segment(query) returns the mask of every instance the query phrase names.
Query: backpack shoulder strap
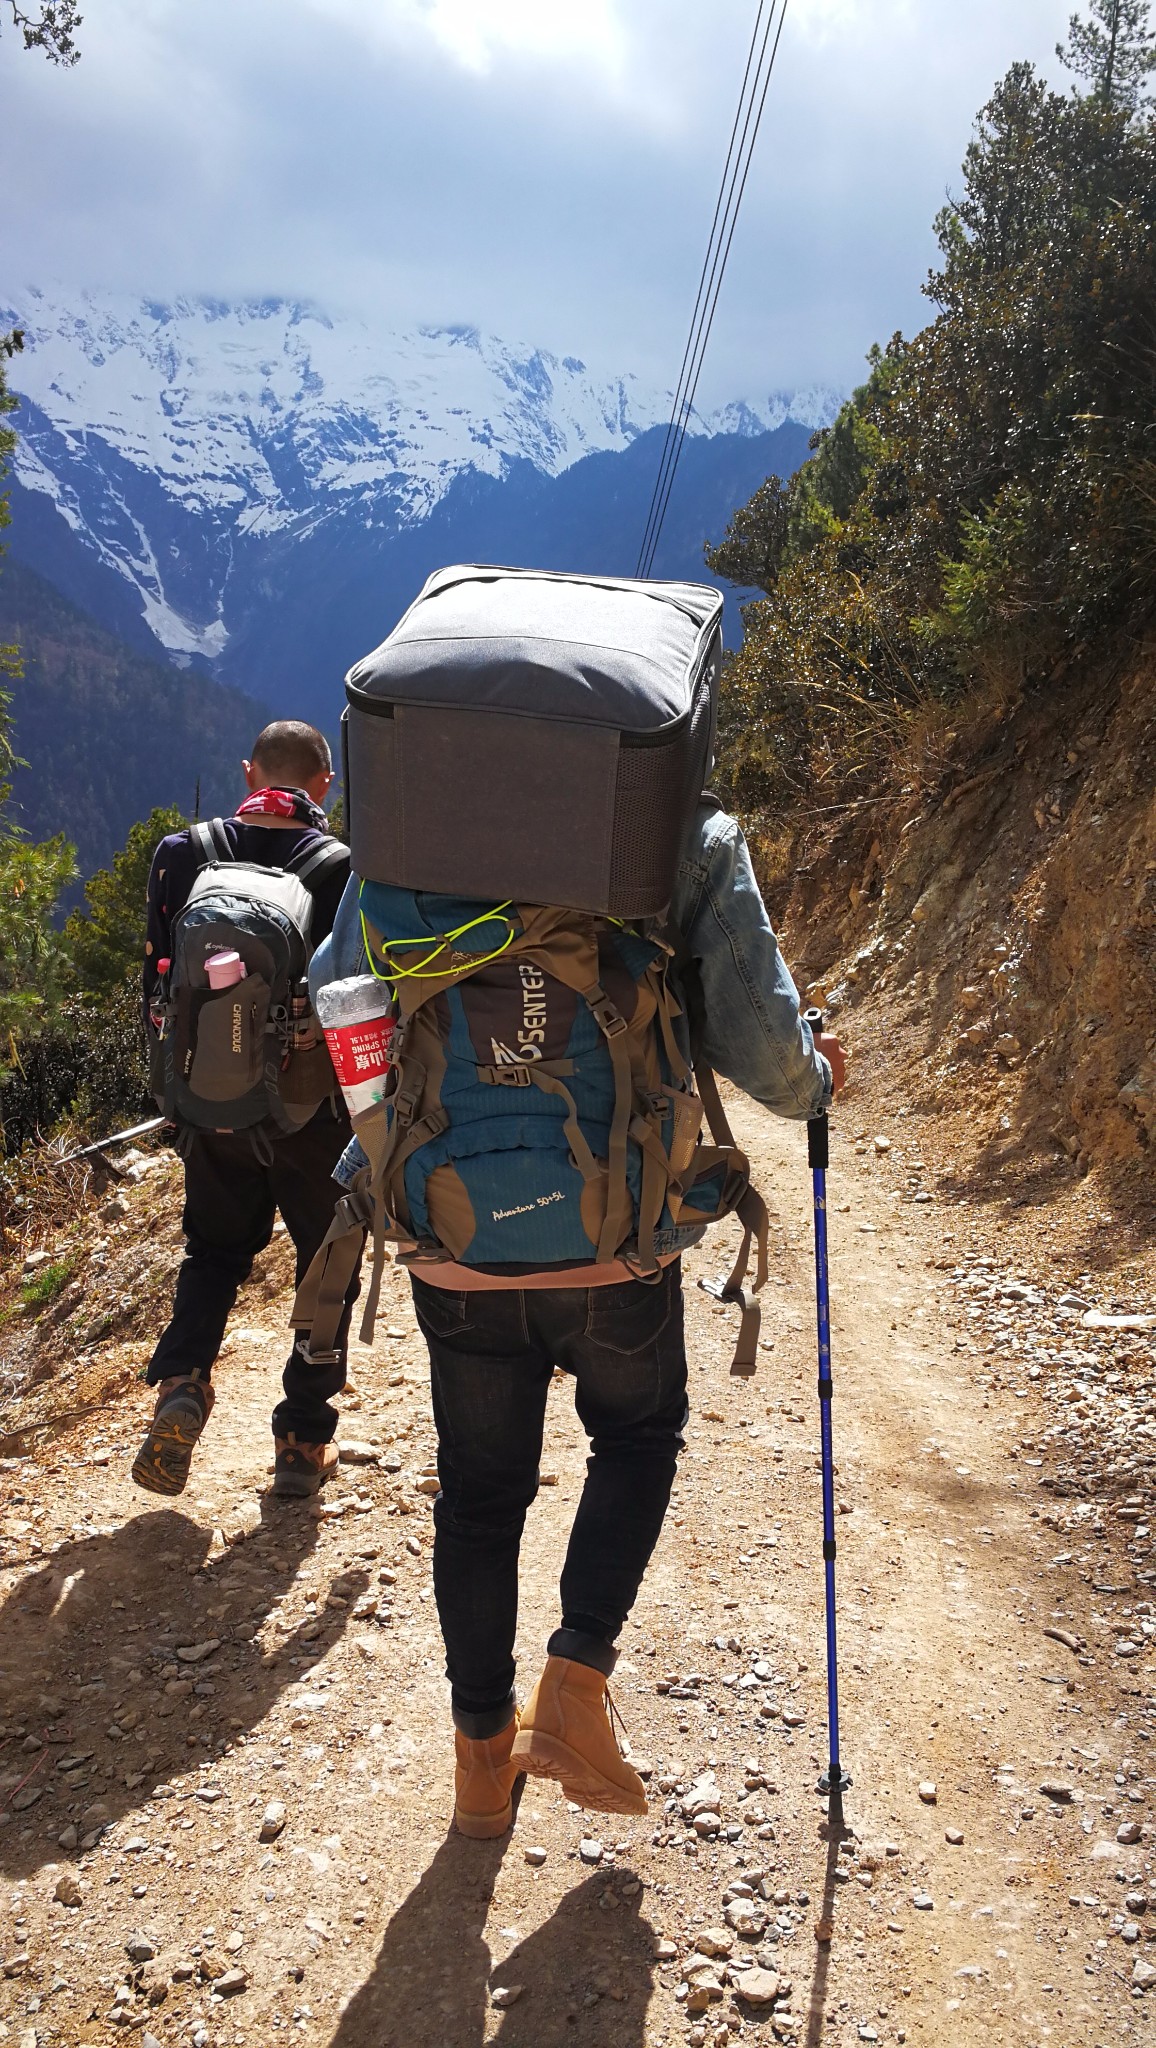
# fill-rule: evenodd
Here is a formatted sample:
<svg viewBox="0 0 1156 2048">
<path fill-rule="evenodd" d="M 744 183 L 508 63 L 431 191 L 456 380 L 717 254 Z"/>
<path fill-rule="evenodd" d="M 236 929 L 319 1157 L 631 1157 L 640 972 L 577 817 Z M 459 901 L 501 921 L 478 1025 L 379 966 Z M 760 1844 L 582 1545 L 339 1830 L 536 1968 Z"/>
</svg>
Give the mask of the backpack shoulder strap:
<svg viewBox="0 0 1156 2048">
<path fill-rule="evenodd" d="M 233 862 L 235 855 L 221 818 L 215 818 L 210 821 L 199 821 L 189 828 L 190 843 L 198 857 L 198 864 L 202 866 L 213 861 Z"/>
<path fill-rule="evenodd" d="M 294 873 L 303 883 L 307 883 L 341 864 L 348 867 L 350 859 L 349 848 L 340 840 L 330 837 L 322 840 L 321 844 L 311 850 L 302 858 L 295 854 L 285 863 L 286 871 Z"/>
<path fill-rule="evenodd" d="M 690 1040 L 692 1065 L 697 1073 L 705 1026 L 705 1003 L 700 972 L 683 933 L 671 917 L 667 916 L 661 926 L 661 937 L 670 949 L 670 960 L 678 990 L 685 1008 Z"/>
</svg>

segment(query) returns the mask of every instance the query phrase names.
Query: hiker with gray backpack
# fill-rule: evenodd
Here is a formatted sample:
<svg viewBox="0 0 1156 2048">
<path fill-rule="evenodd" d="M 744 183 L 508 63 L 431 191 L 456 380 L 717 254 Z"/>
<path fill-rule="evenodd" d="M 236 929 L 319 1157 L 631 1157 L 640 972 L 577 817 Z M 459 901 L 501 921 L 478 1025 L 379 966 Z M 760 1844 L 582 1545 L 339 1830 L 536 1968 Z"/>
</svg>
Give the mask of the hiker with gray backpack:
<svg viewBox="0 0 1156 2048">
<path fill-rule="evenodd" d="M 361 1335 L 369 1337 L 386 1244 L 407 1267 L 428 1352 L 439 1446 L 433 1572 L 456 1730 L 456 1827 L 474 1838 L 496 1837 L 510 1825 L 517 1774 L 554 1778 L 576 1805 L 620 1814 L 646 1811 L 645 1790 L 615 1738 L 607 1689 L 619 1636 L 662 1528 L 688 1412 L 679 1256 L 719 1217 L 737 1216 L 743 1247 L 723 1294 L 742 1305 L 736 1371 L 755 1369 L 759 1289 L 767 1274 L 767 1214 L 728 1126 L 713 1069 L 775 1112 L 802 1120 L 825 1108 L 844 1068 L 836 1039 L 813 1040 L 760 897 L 740 829 L 703 790 L 713 755 L 723 600 L 706 587 L 462 566 L 435 574 L 387 640 L 347 676 L 346 787 L 354 874 L 310 976 L 317 1005 L 375 983 L 390 1032 L 376 1040 L 378 1085 L 360 1085 L 333 1228 L 298 1293 L 293 1317 L 318 1365 L 334 1353 L 346 1280 L 367 1228 L 374 1238 L 374 1276 Z M 561 1577 L 559 1624 L 547 1643 L 545 1667 L 519 1715 L 514 1694 L 519 1542 L 538 1483 L 546 1396 L 555 1367 L 572 1376 L 591 1455 Z"/>
<path fill-rule="evenodd" d="M 232 819 L 198 823 L 161 841 L 149 881 L 144 993 L 152 1082 L 184 1160 L 186 1252 L 177 1277 L 172 1318 L 157 1344 L 146 1378 L 157 1390 L 156 1410 L 131 1470 L 135 1483 L 154 1493 L 178 1495 L 187 1483 L 193 1451 L 215 1402 L 211 1374 L 237 1292 L 272 1235 L 278 1208 L 295 1246 L 300 1281 L 333 1221 L 333 1169 L 350 1140 L 350 1123 L 308 994 L 307 973 L 316 945 L 328 937 L 349 873 L 349 850 L 331 835 L 322 805 L 333 778 L 328 742 L 308 723 L 284 720 L 265 727 L 243 769 L 249 792 Z M 314 1494 L 337 1462 L 333 1397 L 345 1383 L 345 1333 L 359 1284 L 356 1261 L 348 1273 L 329 1364 L 316 1367 L 295 1342 L 284 1371 L 282 1400 L 273 1414 L 275 1494 L 299 1497 Z"/>
</svg>

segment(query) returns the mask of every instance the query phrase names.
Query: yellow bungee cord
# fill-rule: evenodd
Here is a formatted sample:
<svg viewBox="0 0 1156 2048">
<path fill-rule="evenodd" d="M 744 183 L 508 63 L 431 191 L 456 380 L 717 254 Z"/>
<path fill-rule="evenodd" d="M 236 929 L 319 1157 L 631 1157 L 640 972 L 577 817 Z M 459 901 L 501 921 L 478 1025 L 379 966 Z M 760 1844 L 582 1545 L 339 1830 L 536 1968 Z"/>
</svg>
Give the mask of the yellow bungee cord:
<svg viewBox="0 0 1156 2048">
<path fill-rule="evenodd" d="M 383 981 L 394 982 L 407 978 L 443 979 L 447 971 L 445 967 L 436 968 L 431 965 L 454 943 L 484 924 L 501 919 L 506 927 L 506 934 L 501 944 L 490 953 L 479 956 L 470 955 L 468 963 L 471 971 L 501 956 L 515 940 L 514 923 L 502 914 L 511 908 L 512 899 L 439 936 L 394 939 L 382 938 L 381 955 L 387 957 L 402 947 L 433 946 L 413 967 L 393 967 L 383 974 L 376 965 L 359 893 L 359 911 L 364 948 L 373 976 Z"/>
</svg>

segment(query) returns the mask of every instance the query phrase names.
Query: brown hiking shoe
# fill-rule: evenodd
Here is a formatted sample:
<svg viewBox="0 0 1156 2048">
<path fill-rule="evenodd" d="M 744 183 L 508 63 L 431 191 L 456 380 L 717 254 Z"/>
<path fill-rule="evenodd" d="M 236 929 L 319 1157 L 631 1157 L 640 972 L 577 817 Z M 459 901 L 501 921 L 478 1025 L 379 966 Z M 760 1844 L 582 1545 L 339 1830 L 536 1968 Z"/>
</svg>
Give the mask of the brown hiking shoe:
<svg viewBox="0 0 1156 2048">
<path fill-rule="evenodd" d="M 620 1752 L 611 1719 L 613 1711 L 604 1674 L 588 1666 L 565 1658 L 549 1656 L 543 1673 L 524 1708 L 511 1754 L 511 1764 L 528 1775 L 558 1779 L 567 1798 L 581 1807 L 602 1812 L 642 1815 L 648 1807 L 642 1780 Z"/>
<path fill-rule="evenodd" d="M 272 1492 L 280 1498 L 299 1498 L 315 1495 L 340 1462 L 336 1443 L 310 1443 L 299 1441 L 292 1432 L 286 1439 L 275 1438 L 275 1465 Z"/>
<path fill-rule="evenodd" d="M 138 1487 L 171 1497 L 182 1492 L 188 1479 L 193 1451 L 213 1407 L 215 1396 L 211 1383 L 191 1376 L 178 1376 L 160 1382 L 155 1411 L 145 1438 L 133 1464 L 131 1476 Z"/>
<path fill-rule="evenodd" d="M 516 1712 L 507 1727 L 491 1738 L 474 1741 L 455 1729 L 455 1801 L 454 1824 L 460 1833 L 472 1839 L 492 1839 L 506 1832 L 512 1824 L 512 1788 L 521 1768 L 510 1760 L 511 1748 L 518 1729 Z"/>
</svg>

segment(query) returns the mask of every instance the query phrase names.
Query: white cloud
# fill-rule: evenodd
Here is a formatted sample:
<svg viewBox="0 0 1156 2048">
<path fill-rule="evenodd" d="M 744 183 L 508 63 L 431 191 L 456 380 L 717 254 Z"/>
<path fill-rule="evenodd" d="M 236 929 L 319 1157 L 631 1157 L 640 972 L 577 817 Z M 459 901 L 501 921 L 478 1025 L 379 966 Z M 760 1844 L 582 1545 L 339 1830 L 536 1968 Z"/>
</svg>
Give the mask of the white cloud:
<svg viewBox="0 0 1156 2048">
<path fill-rule="evenodd" d="M 0 285 L 53 280 L 142 292 L 304 296 L 403 325 L 457 320 L 668 382 L 676 374 L 755 11 L 752 0 L 302 0 L 103 0 L 85 16 L 82 63 L 63 74 L 0 39 L 0 128 L 23 198 L 7 208 Z M 928 317 L 918 289 L 934 252 L 929 223 L 957 174 L 975 112 L 1012 59 L 1025 56 L 1047 67 L 1074 0 L 838 0 L 792 0 L 702 384 L 704 404 L 806 382 L 851 382 L 870 343 Z"/>
<path fill-rule="evenodd" d="M 468 71 L 484 76 L 505 61 L 550 65 L 579 63 L 618 82 L 623 73 L 628 42 L 618 8 L 609 0 L 303 0 L 307 7 L 363 36 L 371 46 L 391 49 L 427 38 Z"/>
</svg>

